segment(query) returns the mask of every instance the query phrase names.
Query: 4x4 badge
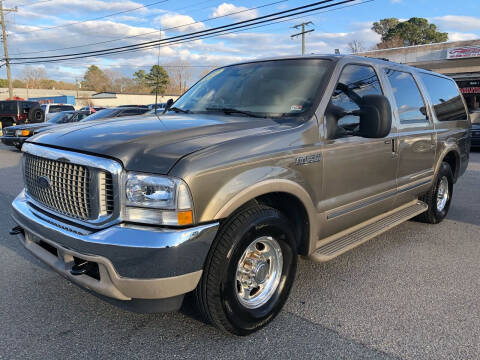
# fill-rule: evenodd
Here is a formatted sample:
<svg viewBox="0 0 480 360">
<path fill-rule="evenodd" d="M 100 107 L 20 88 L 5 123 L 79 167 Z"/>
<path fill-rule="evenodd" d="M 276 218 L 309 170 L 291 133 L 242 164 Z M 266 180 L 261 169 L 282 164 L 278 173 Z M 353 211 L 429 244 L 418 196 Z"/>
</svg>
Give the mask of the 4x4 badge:
<svg viewBox="0 0 480 360">
<path fill-rule="evenodd" d="M 295 163 L 297 165 L 304 165 L 316 162 L 319 162 L 321 159 L 321 153 L 317 153 L 315 154 L 307 155 L 305 156 L 297 157 Z"/>
</svg>

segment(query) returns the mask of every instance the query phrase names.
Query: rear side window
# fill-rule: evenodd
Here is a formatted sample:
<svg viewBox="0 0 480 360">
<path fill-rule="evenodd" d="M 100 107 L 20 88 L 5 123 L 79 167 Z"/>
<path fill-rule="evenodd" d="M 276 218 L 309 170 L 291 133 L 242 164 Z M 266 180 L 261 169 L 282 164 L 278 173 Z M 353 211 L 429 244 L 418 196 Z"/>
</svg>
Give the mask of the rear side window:
<svg viewBox="0 0 480 360">
<path fill-rule="evenodd" d="M 436 116 L 439 121 L 444 121 L 467 120 L 467 114 L 459 91 L 453 80 L 443 78 L 438 76 L 422 73 L 421 72 L 420 76 L 430 96 Z"/>
<path fill-rule="evenodd" d="M 425 103 L 417 85 L 411 73 L 389 69 L 385 70 L 385 71 L 391 85 L 394 95 L 398 111 L 400 123 L 404 124 L 417 123 L 423 123 L 428 121 Z"/>
</svg>

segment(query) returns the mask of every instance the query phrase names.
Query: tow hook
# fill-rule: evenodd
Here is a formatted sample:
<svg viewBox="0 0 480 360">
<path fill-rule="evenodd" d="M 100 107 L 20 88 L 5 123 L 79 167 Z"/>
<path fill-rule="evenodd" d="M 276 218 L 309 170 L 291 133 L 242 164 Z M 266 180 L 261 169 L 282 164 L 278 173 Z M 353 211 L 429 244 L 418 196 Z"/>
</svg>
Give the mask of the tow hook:
<svg viewBox="0 0 480 360">
<path fill-rule="evenodd" d="M 78 276 L 84 274 L 88 271 L 89 265 L 90 263 L 86 260 L 79 263 L 73 265 L 70 271 L 71 274 L 75 276 Z"/>
<path fill-rule="evenodd" d="M 18 226 L 13 227 L 9 232 L 10 235 L 14 235 L 23 234 L 24 232 L 23 228 L 17 225 Z"/>
</svg>

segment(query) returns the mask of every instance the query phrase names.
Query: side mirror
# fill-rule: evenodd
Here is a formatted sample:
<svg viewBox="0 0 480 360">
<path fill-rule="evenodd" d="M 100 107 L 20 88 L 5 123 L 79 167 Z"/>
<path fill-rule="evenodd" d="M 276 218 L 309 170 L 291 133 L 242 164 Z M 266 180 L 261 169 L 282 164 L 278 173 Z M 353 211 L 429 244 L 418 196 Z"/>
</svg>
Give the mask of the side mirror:
<svg viewBox="0 0 480 360">
<path fill-rule="evenodd" d="M 173 105 L 174 101 L 171 97 L 170 100 L 169 98 L 165 106 L 165 110 L 164 110 L 165 112 Z"/>
<path fill-rule="evenodd" d="M 381 138 L 385 137 L 390 133 L 392 121 L 392 114 L 390 102 L 385 96 L 373 94 L 371 95 L 366 95 L 362 97 L 359 105 L 360 107 L 360 126 L 358 134 L 360 136 L 368 138 Z"/>
</svg>

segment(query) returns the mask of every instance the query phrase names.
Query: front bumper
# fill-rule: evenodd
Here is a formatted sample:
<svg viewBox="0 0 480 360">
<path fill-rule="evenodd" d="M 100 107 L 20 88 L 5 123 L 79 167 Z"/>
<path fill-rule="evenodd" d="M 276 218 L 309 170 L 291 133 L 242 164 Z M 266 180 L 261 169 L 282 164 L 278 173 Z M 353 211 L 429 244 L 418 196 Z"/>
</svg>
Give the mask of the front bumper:
<svg viewBox="0 0 480 360">
<path fill-rule="evenodd" d="M 6 136 L 1 136 L 3 137 L 0 137 L 2 143 L 8 146 L 18 146 L 23 144 L 26 139 L 29 137 Z"/>
<path fill-rule="evenodd" d="M 12 203 L 14 220 L 26 232 L 21 241 L 27 249 L 58 272 L 72 281 L 99 294 L 120 300 L 143 299 L 164 299 L 182 295 L 195 289 L 202 274 L 203 265 L 218 228 L 218 223 L 203 225 L 192 228 L 175 230 L 153 227 L 120 224 L 95 232 L 62 222 L 31 206 L 22 191 Z M 89 261 L 98 265 L 99 279 L 86 275 L 71 275 L 72 266 L 79 260 Z"/>
</svg>

